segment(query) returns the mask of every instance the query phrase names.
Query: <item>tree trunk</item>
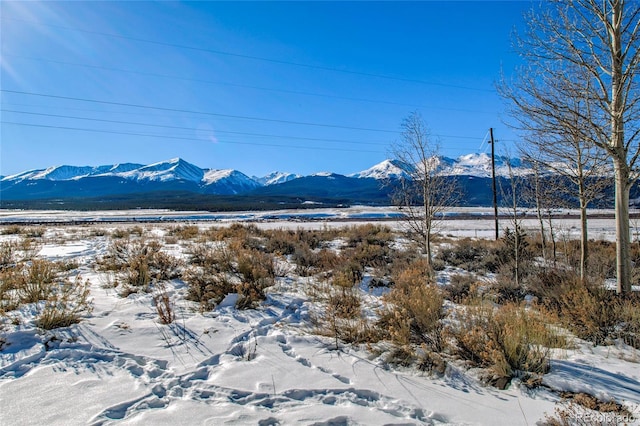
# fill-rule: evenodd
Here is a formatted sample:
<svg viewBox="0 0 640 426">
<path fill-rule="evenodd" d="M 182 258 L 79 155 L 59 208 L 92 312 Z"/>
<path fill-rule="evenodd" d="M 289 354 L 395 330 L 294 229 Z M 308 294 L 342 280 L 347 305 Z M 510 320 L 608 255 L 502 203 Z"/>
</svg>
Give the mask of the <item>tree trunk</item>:
<svg viewBox="0 0 640 426">
<path fill-rule="evenodd" d="M 550 211 L 548 213 L 549 233 L 552 245 L 552 251 L 553 263 L 555 267 L 557 263 L 557 244 L 555 236 L 553 224 L 552 219 L 552 215 Z"/>
<path fill-rule="evenodd" d="M 626 293 L 631 291 L 630 233 L 629 216 L 630 167 L 627 161 L 627 154 L 624 141 L 624 72 L 624 63 L 622 31 L 622 14 L 623 2 L 615 1 L 612 5 L 609 35 L 611 46 L 611 99 L 610 104 L 611 130 L 610 149 L 613 158 L 615 174 L 615 213 L 617 241 L 616 251 L 617 259 L 617 290 L 618 294 Z"/>
<path fill-rule="evenodd" d="M 614 159 L 615 177 L 615 213 L 617 244 L 616 243 L 617 269 L 617 293 L 620 294 L 631 292 L 631 270 L 630 249 L 631 245 L 630 236 L 629 213 L 629 198 L 630 194 L 629 171 L 626 162 L 622 163 Z"/>
<path fill-rule="evenodd" d="M 583 282 L 586 277 L 586 272 L 588 260 L 588 239 L 587 206 L 587 200 L 585 194 L 585 186 L 583 178 L 581 178 L 579 184 L 580 219 L 581 226 L 580 255 L 580 277 Z"/>
<path fill-rule="evenodd" d="M 535 178 L 535 193 L 536 213 L 540 228 L 541 238 L 542 252 L 542 256 L 546 264 L 547 258 L 547 244 L 545 228 L 544 224 L 544 220 L 542 212 L 541 202 L 540 185 L 540 179 L 538 169 L 539 165 L 536 165 L 534 180 Z"/>
</svg>

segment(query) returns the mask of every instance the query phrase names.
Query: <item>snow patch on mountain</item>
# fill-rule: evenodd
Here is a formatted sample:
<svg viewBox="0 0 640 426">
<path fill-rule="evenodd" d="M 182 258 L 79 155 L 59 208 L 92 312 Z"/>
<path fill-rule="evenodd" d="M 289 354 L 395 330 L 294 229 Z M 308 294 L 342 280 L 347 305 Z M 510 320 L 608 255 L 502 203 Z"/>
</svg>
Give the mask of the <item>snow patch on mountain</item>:
<svg viewBox="0 0 640 426">
<path fill-rule="evenodd" d="M 397 160 L 393 160 L 387 159 L 380 163 L 375 165 L 372 167 L 363 171 L 349 175 L 349 177 L 360 178 L 371 178 L 381 180 L 397 179 L 409 177 L 409 172 L 412 167 Z"/>
<path fill-rule="evenodd" d="M 458 176 L 491 177 L 492 173 L 491 157 L 484 153 L 463 155 L 455 159 L 442 156 L 433 157 L 427 160 L 430 168 L 432 167 L 443 175 Z M 348 176 L 356 178 L 373 178 L 379 180 L 391 180 L 401 178 L 410 178 L 412 173 L 416 170 L 421 170 L 421 166 L 417 164 L 413 166 L 403 163 L 398 160 L 387 159 L 371 168 Z M 509 177 L 511 173 L 516 176 L 528 175 L 532 173 L 530 165 L 520 159 L 499 156 L 495 158 L 497 176 Z M 510 174 L 509 164 L 511 168 Z"/>
<path fill-rule="evenodd" d="M 253 179 L 262 185 L 265 186 L 273 185 L 287 182 L 301 177 L 301 175 L 286 172 L 282 172 L 274 171 L 264 176 L 259 178 L 254 176 Z"/>
<path fill-rule="evenodd" d="M 121 176 L 137 180 L 163 181 L 178 180 L 184 180 L 199 183 L 202 179 L 204 175 L 204 171 L 198 167 L 179 158 L 175 158 L 170 160 L 156 163 L 128 172 L 120 174 Z"/>
<path fill-rule="evenodd" d="M 202 181 L 202 183 L 209 186 L 216 185 L 217 187 L 216 192 L 224 191 L 226 193 L 230 193 L 235 194 L 252 190 L 261 186 L 261 184 L 244 174 L 236 170 L 231 169 L 217 170 L 211 170 L 205 171 Z"/>
</svg>

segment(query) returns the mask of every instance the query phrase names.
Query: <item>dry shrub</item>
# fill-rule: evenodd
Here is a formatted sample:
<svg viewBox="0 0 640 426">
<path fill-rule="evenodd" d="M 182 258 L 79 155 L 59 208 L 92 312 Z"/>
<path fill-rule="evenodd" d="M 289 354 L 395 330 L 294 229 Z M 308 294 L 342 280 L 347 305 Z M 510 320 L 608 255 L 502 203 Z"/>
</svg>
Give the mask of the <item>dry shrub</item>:
<svg viewBox="0 0 640 426">
<path fill-rule="evenodd" d="M 16 288 L 19 298 L 22 303 L 35 303 L 41 300 L 46 300 L 52 289 L 53 284 L 58 278 L 58 271 L 55 263 L 45 260 L 36 259 L 28 264 L 22 266 L 15 283 Z"/>
<path fill-rule="evenodd" d="M 0 314 L 16 309 L 19 305 L 20 302 L 16 294 L 17 282 L 21 277 L 16 269 L 6 269 L 4 270 L 0 270 Z"/>
<path fill-rule="evenodd" d="M 168 236 L 177 238 L 181 240 L 189 240 L 194 239 L 200 235 L 200 228 L 196 225 L 181 225 L 183 226 L 178 226 L 170 228 L 167 234 Z"/>
<path fill-rule="evenodd" d="M 265 247 L 266 252 L 275 253 L 282 255 L 290 255 L 294 253 L 299 243 L 296 232 L 292 230 L 273 230 L 265 232 L 267 240 Z"/>
<path fill-rule="evenodd" d="M 31 238 L 24 238 L 15 243 L 15 252 L 16 258 L 18 262 L 27 261 L 34 259 L 41 248 L 42 244 L 37 242 Z"/>
<path fill-rule="evenodd" d="M 453 274 L 450 279 L 450 283 L 444 288 L 448 299 L 456 303 L 463 303 L 474 296 L 473 291 L 478 282 L 478 278 L 473 274 Z"/>
<path fill-rule="evenodd" d="M 442 333 L 443 304 L 444 298 L 442 292 L 435 284 L 429 281 L 425 262 L 419 261 L 414 263 L 409 267 L 393 277 L 394 284 L 390 292 L 384 296 L 384 300 L 388 305 L 380 314 L 378 325 L 387 338 L 400 346 L 406 346 L 410 344 L 426 344 L 431 350 L 441 351 L 443 346 Z"/>
<path fill-rule="evenodd" d="M 22 233 L 22 231 L 23 227 L 19 225 L 9 225 L 5 227 L 4 226 L 1 233 L 4 235 L 17 235 Z"/>
<path fill-rule="evenodd" d="M 493 376 L 491 380 L 514 377 L 519 374 L 545 374 L 549 368 L 548 360 L 550 348 L 567 346 L 565 340 L 546 325 L 546 319 L 539 313 L 514 304 L 510 304 L 497 308 L 490 306 L 468 306 L 460 315 L 458 325 L 451 327 L 450 332 L 456 342 L 455 350 L 459 356 L 477 366 L 488 368 Z"/>
<path fill-rule="evenodd" d="M 175 319 L 175 311 L 173 303 L 164 285 L 157 285 L 153 297 L 154 303 L 160 322 L 165 325 L 173 323 Z"/>
<path fill-rule="evenodd" d="M 354 247 L 344 250 L 343 257 L 347 258 L 352 262 L 357 263 L 361 269 L 368 267 L 380 268 L 389 263 L 391 258 L 389 254 L 390 250 L 387 246 L 382 246 L 375 244 L 369 244 L 367 241 Z"/>
<path fill-rule="evenodd" d="M 161 251 L 162 246 L 156 241 L 147 241 L 143 239 L 122 239 L 113 241 L 106 256 L 99 261 L 103 270 L 116 271 L 119 275 L 120 280 L 131 289 L 142 289 L 146 291 L 152 280 L 165 280 L 175 278 L 179 276 L 180 261 L 174 257 Z M 131 291 L 125 289 L 125 294 Z"/>
<path fill-rule="evenodd" d="M 47 297 L 36 321 L 38 327 L 48 330 L 61 327 L 66 327 L 79 322 L 84 315 L 88 315 L 92 310 L 92 304 L 89 298 L 90 292 L 89 281 L 83 281 L 80 276 L 76 276 L 75 280 L 67 279 L 57 281 L 49 287 Z"/>
<path fill-rule="evenodd" d="M 330 309 L 338 318 L 351 319 L 358 318 L 361 314 L 361 310 L 362 302 L 359 296 L 358 289 L 354 286 L 358 280 L 354 271 L 348 268 L 344 268 L 336 272 L 333 276 L 331 290 L 328 296 L 328 304 Z"/>
<path fill-rule="evenodd" d="M 394 236 L 390 228 L 389 227 L 375 224 L 364 224 L 366 225 L 353 226 L 349 227 L 344 233 L 344 235 L 347 239 L 347 243 L 349 247 L 355 247 L 364 244 L 382 246 L 386 246 L 393 240 Z"/>
<path fill-rule="evenodd" d="M 26 227 L 28 228 L 24 228 L 22 233 L 25 237 L 32 238 L 39 238 L 43 237 L 46 231 L 47 230 L 43 227 Z"/>
<path fill-rule="evenodd" d="M 498 272 L 493 280 L 486 281 L 488 286 L 486 291 L 487 297 L 500 304 L 511 303 L 518 303 L 524 300 L 524 298 L 527 294 L 527 289 L 525 283 L 516 284 L 513 266 L 512 264 L 506 264 L 501 266 L 500 265 Z"/>
<path fill-rule="evenodd" d="M 37 259 L 27 262 L 20 262 L 15 264 L 14 267 L 5 269 L 0 272 L 0 309 L 7 311 L 17 308 L 20 304 L 35 303 L 40 301 L 47 300 L 57 284 L 60 275 L 59 264 L 47 260 Z"/>
<path fill-rule="evenodd" d="M 359 343 L 370 342 L 379 340 L 377 331 L 371 327 L 363 312 L 360 292 L 355 285 L 356 281 L 352 271 L 346 267 L 335 271 L 330 281 L 325 281 L 311 286 L 310 297 L 319 303 L 320 308 L 316 314 L 312 316 L 312 321 L 316 326 L 317 332 L 322 335 L 334 337 L 337 350 L 340 341 L 348 343 Z"/>
<path fill-rule="evenodd" d="M 17 225 L 9 225 L 3 229 L 1 233 L 4 235 L 24 235 L 25 237 L 36 238 L 40 238 L 45 234 L 46 230 L 44 227 L 36 227 Z"/>
<path fill-rule="evenodd" d="M 621 325 L 618 332 L 621 339 L 627 344 L 637 349 L 640 349 L 640 295 L 636 295 L 625 301 L 624 300 L 620 313 Z"/>
<path fill-rule="evenodd" d="M 594 397 L 590 395 L 582 393 L 575 394 L 563 395 L 563 400 L 555 406 L 554 415 L 545 414 L 545 420 L 539 424 L 546 426 L 581 426 L 604 425 L 609 426 L 634 424 L 637 420 L 636 414 L 631 412 L 623 406 L 613 401 L 605 402 L 599 401 Z"/>
<path fill-rule="evenodd" d="M 264 290 L 274 284 L 275 274 L 274 258 L 271 254 L 264 253 L 250 249 L 241 251 L 237 255 L 237 272 L 240 276 L 241 282 L 237 287 L 237 291 L 239 296 L 236 306 L 240 309 L 254 308 L 258 303 L 266 298 Z"/>
<path fill-rule="evenodd" d="M 334 338 L 336 349 L 338 349 L 340 341 L 347 343 L 360 343 L 371 342 L 379 340 L 376 330 L 370 326 L 367 320 L 363 315 L 359 294 L 353 288 L 349 290 L 341 290 L 330 284 L 324 286 L 324 291 L 327 293 L 326 300 L 317 314 L 312 316 L 312 321 L 316 326 L 316 333 Z"/>
<path fill-rule="evenodd" d="M 129 238 L 133 236 L 141 237 L 144 233 L 144 229 L 140 226 L 137 225 L 132 227 L 128 227 L 124 226 L 116 229 L 111 232 L 111 237 L 115 239 L 122 239 Z"/>
<path fill-rule="evenodd" d="M 6 242 L 0 243 L 0 270 L 11 267 L 15 265 L 17 255 L 16 250 L 16 244 L 7 240 Z"/>
<path fill-rule="evenodd" d="M 485 240 L 475 240 L 468 238 L 461 239 L 452 241 L 450 246 L 441 248 L 436 255 L 435 260 L 441 261 L 446 264 L 470 271 L 475 272 L 496 272 L 501 262 L 500 255 L 503 243 Z"/>
<path fill-rule="evenodd" d="M 299 229 L 296 233 L 298 239 L 300 243 L 305 244 L 314 250 L 320 248 L 323 244 L 336 238 L 341 231 L 339 230 L 324 229 L 322 230 L 303 230 Z"/>
<path fill-rule="evenodd" d="M 245 224 L 235 223 L 227 227 L 213 227 L 203 232 L 204 240 L 223 241 L 232 239 L 241 241 L 256 237 L 262 237 L 263 233 L 255 224 Z"/>
<path fill-rule="evenodd" d="M 224 245 L 219 244 L 214 245 L 203 243 L 198 243 L 190 246 L 186 253 L 189 255 L 189 263 L 193 265 L 202 267 L 220 272 L 221 271 L 230 271 L 233 269 L 232 264 L 233 257 L 231 251 Z"/>
<path fill-rule="evenodd" d="M 204 310 L 210 309 L 222 301 L 227 294 L 237 292 L 239 296 L 236 306 L 241 309 L 248 308 L 254 308 L 258 303 L 266 298 L 264 290 L 274 284 L 276 274 L 274 258 L 272 254 L 262 252 L 256 249 L 244 247 L 241 240 L 230 240 L 230 247 L 219 245 L 214 247 L 201 244 L 194 246 L 191 251 L 191 261 L 194 265 L 187 270 L 183 277 L 188 286 L 188 299 L 199 302 Z"/>
<path fill-rule="evenodd" d="M 79 322 L 82 316 L 91 312 L 89 281 L 83 282 L 78 275 L 74 280 L 67 278 L 61 277 L 60 270 L 61 265 L 55 262 L 39 259 L 35 259 L 29 262 L 18 263 L 14 268 L 4 270 L 0 272 L 0 310 L 5 312 L 16 309 L 22 304 L 36 304 L 38 308 L 38 315 L 36 319 L 37 326 L 46 329 L 50 329 L 67 326 Z"/>
<path fill-rule="evenodd" d="M 68 272 L 78 268 L 80 264 L 77 260 L 73 259 L 69 259 L 71 260 L 65 260 L 57 261 L 56 264 L 57 269 L 62 272 Z"/>
<path fill-rule="evenodd" d="M 621 338 L 627 343 L 639 348 L 640 327 L 638 323 L 640 307 L 640 296 L 633 294 L 622 297 L 605 288 L 601 282 L 582 280 L 572 271 L 563 271 L 553 270 L 540 273 L 537 280 L 537 286 L 530 288 L 531 292 L 538 297 L 541 305 L 559 318 L 560 322 L 578 337 L 592 342 L 597 345 L 610 343 L 617 338 Z"/>
<path fill-rule="evenodd" d="M 290 259 L 296 264 L 296 273 L 301 276 L 311 276 L 320 271 L 320 267 L 322 264 L 321 257 L 319 253 L 311 249 L 310 245 L 304 244 L 300 244 L 295 250 Z"/>
<path fill-rule="evenodd" d="M 598 241 L 589 241 L 588 246 L 588 252 L 589 256 L 587 266 L 587 276 L 595 279 L 602 280 L 615 277 L 616 271 L 616 254 L 615 243 L 600 240 Z M 580 262 L 581 252 L 579 240 L 564 240 L 560 246 L 561 252 L 564 262 L 571 266 L 571 268 L 577 271 L 580 267 Z"/>
<path fill-rule="evenodd" d="M 227 294 L 234 292 L 234 286 L 227 275 L 207 268 L 197 267 L 189 267 L 183 275 L 183 279 L 188 286 L 186 299 L 200 303 L 202 312 L 213 308 L 222 301 Z"/>
<path fill-rule="evenodd" d="M 154 278 L 158 280 L 169 280 L 177 278 L 181 276 L 181 270 L 183 263 L 179 259 L 165 252 L 159 251 L 154 254 L 152 259 L 151 266 Z"/>
</svg>

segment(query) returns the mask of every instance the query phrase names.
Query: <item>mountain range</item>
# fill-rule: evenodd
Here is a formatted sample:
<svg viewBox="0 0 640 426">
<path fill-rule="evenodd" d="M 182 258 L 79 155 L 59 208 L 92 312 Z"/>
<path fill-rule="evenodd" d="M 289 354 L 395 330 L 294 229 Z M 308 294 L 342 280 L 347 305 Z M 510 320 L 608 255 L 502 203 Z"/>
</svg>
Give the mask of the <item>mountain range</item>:
<svg viewBox="0 0 640 426">
<path fill-rule="evenodd" d="M 0 207 L 16 207 L 15 201 L 51 200 L 65 204 L 60 200 L 106 200 L 134 198 L 141 199 L 165 199 L 178 194 L 184 199 L 192 197 L 202 200 L 204 196 L 233 197 L 250 197 L 258 202 L 263 198 L 276 203 L 279 198 L 288 201 L 328 201 L 350 203 L 388 204 L 393 183 L 408 175 L 412 167 L 395 160 L 386 160 L 360 172 L 347 175 L 325 172 L 304 176 L 292 173 L 274 172 L 262 177 L 251 177 L 237 170 L 227 169 L 222 170 L 201 168 L 180 158 L 147 165 L 131 163 L 97 166 L 77 166 L 63 165 L 24 172 L 0 178 Z M 491 186 L 486 182 L 491 176 L 491 160 L 487 154 L 468 154 L 455 159 L 440 157 L 434 158 L 442 173 L 463 182 L 469 196 L 465 198 L 467 204 L 484 205 L 490 197 Z M 511 159 L 512 171 L 520 175 L 530 173 L 528 165 L 516 159 Z M 496 173 L 503 178 L 507 175 L 506 158 L 498 157 L 496 161 Z"/>
</svg>

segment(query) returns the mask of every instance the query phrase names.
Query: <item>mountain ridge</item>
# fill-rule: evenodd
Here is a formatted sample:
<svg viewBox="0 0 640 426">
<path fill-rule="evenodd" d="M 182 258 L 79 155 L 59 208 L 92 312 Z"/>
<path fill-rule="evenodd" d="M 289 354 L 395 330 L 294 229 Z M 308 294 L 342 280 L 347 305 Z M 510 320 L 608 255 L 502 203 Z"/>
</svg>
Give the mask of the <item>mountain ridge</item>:
<svg viewBox="0 0 640 426">
<path fill-rule="evenodd" d="M 63 165 L 26 171 L 0 179 L 0 200 L 17 200 L 89 197 L 98 197 L 125 194 L 176 191 L 215 195 L 237 195 L 266 196 L 338 198 L 348 200 L 379 202 L 389 197 L 391 188 L 387 183 L 410 178 L 416 167 L 391 159 L 385 160 L 363 171 L 346 175 L 326 171 L 304 176 L 296 174 L 275 171 L 263 177 L 250 177 L 240 171 L 232 169 L 209 169 L 199 167 L 181 158 L 177 158 L 145 165 L 134 163 L 94 166 L 79 166 Z M 490 176 L 491 166 L 487 154 L 470 154 L 454 159 L 443 157 L 435 158 L 441 173 L 454 177 L 463 176 L 486 178 Z M 517 164 L 518 174 L 529 173 L 528 168 L 520 161 L 511 160 L 513 164 Z M 506 160 L 501 158 L 496 162 L 502 174 Z"/>
</svg>

